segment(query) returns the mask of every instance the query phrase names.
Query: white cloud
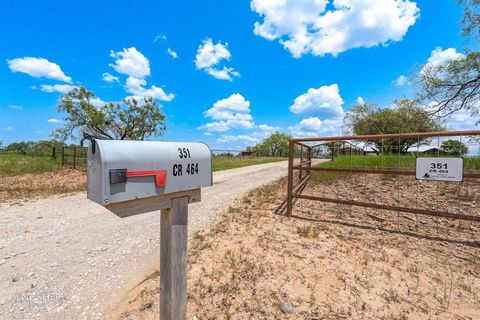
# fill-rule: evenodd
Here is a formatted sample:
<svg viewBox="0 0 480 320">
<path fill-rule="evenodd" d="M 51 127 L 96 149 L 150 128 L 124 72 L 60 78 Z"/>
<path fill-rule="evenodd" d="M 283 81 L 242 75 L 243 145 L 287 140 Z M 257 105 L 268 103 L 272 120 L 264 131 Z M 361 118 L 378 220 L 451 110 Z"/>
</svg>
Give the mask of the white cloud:
<svg viewBox="0 0 480 320">
<path fill-rule="evenodd" d="M 462 58 L 465 56 L 461 53 L 457 52 L 455 48 L 449 48 L 444 50 L 443 51 L 441 47 L 437 47 L 432 51 L 430 56 L 420 72 L 420 74 L 439 67 L 444 65 L 448 62 L 453 60 L 457 60 Z"/>
<path fill-rule="evenodd" d="M 253 119 L 250 113 L 250 102 L 246 100 L 241 94 L 235 93 L 227 98 L 216 101 L 211 108 L 204 112 L 205 117 L 210 118 L 215 121 L 206 124 L 200 127 L 200 129 L 204 129 L 210 132 L 224 132 L 234 128 L 243 129 L 249 129 L 254 127 Z"/>
<path fill-rule="evenodd" d="M 433 51 L 432 49 L 430 56 L 425 63 L 422 68 L 418 73 L 419 76 L 421 76 L 428 72 L 433 74 L 438 77 L 442 77 L 441 71 L 439 72 L 438 68 L 443 66 L 450 61 L 460 59 L 464 57 L 464 54 L 460 53 L 454 48 L 449 48 L 444 50 L 440 47 L 436 47 Z M 401 75 L 392 82 L 398 87 L 409 85 L 411 85 L 411 81 L 405 75 Z"/>
<path fill-rule="evenodd" d="M 8 107 L 11 109 L 18 110 L 22 110 L 23 108 L 22 106 L 18 105 L 9 105 Z"/>
<path fill-rule="evenodd" d="M 167 40 L 167 36 L 166 35 L 162 33 L 162 34 L 157 35 L 154 39 L 153 41 L 154 43 L 159 41 L 163 41 Z"/>
<path fill-rule="evenodd" d="M 178 57 L 178 56 L 177 52 L 176 52 L 170 48 L 169 49 L 168 47 L 167 52 L 173 59 L 177 59 Z"/>
<path fill-rule="evenodd" d="M 359 96 L 358 98 L 357 96 L 356 104 L 359 105 L 364 105 L 365 103 L 364 99 L 362 98 L 364 97 Z"/>
<path fill-rule="evenodd" d="M 153 85 L 149 88 L 145 88 L 146 84 L 147 84 L 145 79 L 141 79 L 133 77 L 128 77 L 125 85 L 126 91 L 132 94 L 134 98 L 140 99 L 147 97 L 152 97 L 159 100 L 164 101 L 171 101 L 174 99 L 175 95 L 171 93 L 167 93 L 161 88 Z"/>
<path fill-rule="evenodd" d="M 330 136 L 337 135 L 341 134 L 342 125 L 343 123 L 342 119 L 327 119 L 323 121 L 316 117 L 310 117 L 300 121 L 297 125 L 289 126 L 288 129 L 291 134 L 296 137 L 309 137 Z"/>
<path fill-rule="evenodd" d="M 224 66 L 223 69 L 219 70 L 214 68 L 208 68 L 207 67 L 206 72 L 211 75 L 217 79 L 221 80 L 225 80 L 232 81 L 232 76 L 238 77 L 240 76 L 238 72 L 231 68 Z"/>
<path fill-rule="evenodd" d="M 409 81 L 407 77 L 403 75 L 400 75 L 398 78 L 393 81 L 395 85 L 395 86 L 399 87 L 404 86 L 409 84 Z"/>
<path fill-rule="evenodd" d="M 242 141 L 246 144 L 258 143 L 275 132 L 280 130 L 280 127 L 268 126 L 270 125 L 263 124 L 253 127 L 254 131 L 248 134 L 230 135 L 225 135 L 220 137 L 217 142 L 221 143 Z"/>
<path fill-rule="evenodd" d="M 251 142 L 255 143 L 258 142 L 258 139 L 249 135 L 225 135 L 227 136 L 223 136 L 218 139 L 217 138 L 217 142 L 223 143 L 230 142 L 236 142 L 240 141 Z"/>
<path fill-rule="evenodd" d="M 203 69 L 209 74 L 218 79 L 223 80 L 232 81 L 234 77 L 238 77 L 241 75 L 231 67 L 223 66 L 224 67 L 219 66 L 220 62 L 225 61 L 223 60 L 229 61 L 231 57 L 231 53 L 228 49 L 228 43 L 223 44 L 220 42 L 214 45 L 212 39 L 208 38 L 199 45 L 195 59 L 195 64 L 197 69 Z"/>
<path fill-rule="evenodd" d="M 317 89 L 313 88 L 308 89 L 307 93 L 301 95 L 294 99 L 294 104 L 290 106 L 290 111 L 296 114 L 310 114 L 323 115 L 327 117 L 335 117 L 333 118 L 343 117 L 344 113 L 342 106 L 344 102 L 340 95 L 338 84 L 333 84 L 329 86 L 322 86 Z"/>
<path fill-rule="evenodd" d="M 267 125 L 265 124 L 260 124 L 262 125 L 258 125 L 258 127 L 261 131 L 263 133 L 267 133 L 265 134 L 269 135 L 275 132 L 280 130 L 280 127 L 276 127 Z"/>
<path fill-rule="evenodd" d="M 472 117 L 471 112 L 462 109 L 450 115 L 446 121 L 446 124 L 449 130 L 466 130 L 479 129 L 476 123 L 478 120 L 478 118 Z"/>
<path fill-rule="evenodd" d="M 134 98 L 140 100 L 147 97 L 151 97 L 158 100 L 165 101 L 170 101 L 174 99 L 175 95 L 171 93 L 167 93 L 160 87 L 154 85 L 147 87 L 147 82 L 145 78 L 150 75 L 150 67 L 149 60 L 140 52 L 134 47 L 133 47 L 114 53 L 112 49 L 110 56 L 115 59 L 115 64 L 110 64 L 117 72 L 128 75 L 125 85 L 126 91 L 132 95 L 125 98 Z"/>
<path fill-rule="evenodd" d="M 49 85 L 42 84 L 41 86 L 40 84 L 40 90 L 46 92 L 52 93 L 55 92 L 62 93 L 66 93 L 70 91 L 76 87 L 74 86 L 65 84 L 61 84 Z"/>
<path fill-rule="evenodd" d="M 115 76 L 107 72 L 106 72 L 102 74 L 102 80 L 107 82 L 110 83 L 115 82 L 119 82 L 119 77 L 117 76 Z"/>
<path fill-rule="evenodd" d="M 51 118 L 46 121 L 50 123 L 59 124 L 64 123 L 64 121 L 60 119 L 52 118 Z"/>
<path fill-rule="evenodd" d="M 363 47 L 371 47 L 395 41 L 400 41 L 419 16 L 419 9 L 415 3 L 408 0 L 333 0 L 332 7 L 327 9 L 330 1 L 324 0 L 251 0 L 251 9 L 256 12 L 263 18 L 263 22 L 254 22 L 254 34 L 269 40 L 277 40 L 296 58 L 308 53 L 318 56 L 329 54 L 336 55 L 349 49 Z"/>
<path fill-rule="evenodd" d="M 9 127 L 5 127 L 4 130 L 7 131 L 13 131 L 16 129 L 14 127 L 8 126 Z"/>
<path fill-rule="evenodd" d="M 108 103 L 106 102 L 101 99 L 97 97 L 96 97 L 92 99 L 90 99 L 90 102 L 94 107 L 99 108 L 103 107 L 103 106 Z"/>
<path fill-rule="evenodd" d="M 11 60 L 7 60 L 9 67 L 12 72 L 20 72 L 25 73 L 33 77 L 38 78 L 45 78 L 63 81 L 68 83 L 72 83 L 72 79 L 64 74 L 59 65 L 49 61 L 43 58 L 25 57 L 23 58 L 16 58 Z"/>
<path fill-rule="evenodd" d="M 144 78 L 150 75 L 150 67 L 149 60 L 140 52 L 134 47 L 131 47 L 118 52 L 111 51 L 110 56 L 115 59 L 115 64 L 108 64 L 113 68 L 119 73 L 127 75 L 131 77 L 140 78 Z"/>
</svg>

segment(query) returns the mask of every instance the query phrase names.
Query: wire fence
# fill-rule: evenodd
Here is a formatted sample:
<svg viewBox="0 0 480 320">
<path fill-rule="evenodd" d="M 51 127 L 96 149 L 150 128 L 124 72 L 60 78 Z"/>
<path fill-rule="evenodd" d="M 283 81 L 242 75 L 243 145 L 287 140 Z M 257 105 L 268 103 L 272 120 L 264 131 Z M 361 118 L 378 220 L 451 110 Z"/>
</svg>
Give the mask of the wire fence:
<svg viewBox="0 0 480 320">
<path fill-rule="evenodd" d="M 344 221 L 368 223 L 373 222 L 379 225 L 394 224 L 399 228 L 407 222 L 413 222 L 414 226 L 431 223 L 433 218 L 438 227 L 451 225 L 453 221 L 469 221 L 474 224 L 480 221 L 480 131 L 461 131 L 457 132 L 419 133 L 388 135 L 336 137 L 294 139 L 290 140 L 287 198 L 283 205 L 278 209 L 278 213 L 305 218 L 340 219 Z M 461 181 L 433 181 L 432 173 L 442 175 L 448 180 L 456 168 L 446 167 L 452 161 L 457 161 L 461 167 Z M 420 176 L 418 168 L 425 162 L 428 167 L 424 175 Z"/>
<path fill-rule="evenodd" d="M 76 169 L 86 170 L 87 164 L 87 154 L 88 148 L 84 147 L 61 147 L 61 162 L 62 166 L 71 168 Z"/>
</svg>

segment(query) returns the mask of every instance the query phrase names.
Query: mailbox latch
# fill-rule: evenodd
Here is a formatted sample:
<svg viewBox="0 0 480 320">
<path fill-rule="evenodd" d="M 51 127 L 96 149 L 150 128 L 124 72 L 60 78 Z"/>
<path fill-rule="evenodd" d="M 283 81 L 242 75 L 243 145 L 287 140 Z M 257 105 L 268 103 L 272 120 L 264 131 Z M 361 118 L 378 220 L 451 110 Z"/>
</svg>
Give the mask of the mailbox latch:
<svg viewBox="0 0 480 320">
<path fill-rule="evenodd" d="M 142 170 L 136 171 L 124 169 L 111 169 L 109 173 L 110 173 L 110 183 L 113 184 L 119 183 L 123 183 L 127 182 L 127 178 L 151 176 L 155 177 L 155 181 L 156 187 L 163 187 L 166 185 L 167 171 L 165 170 Z"/>
</svg>

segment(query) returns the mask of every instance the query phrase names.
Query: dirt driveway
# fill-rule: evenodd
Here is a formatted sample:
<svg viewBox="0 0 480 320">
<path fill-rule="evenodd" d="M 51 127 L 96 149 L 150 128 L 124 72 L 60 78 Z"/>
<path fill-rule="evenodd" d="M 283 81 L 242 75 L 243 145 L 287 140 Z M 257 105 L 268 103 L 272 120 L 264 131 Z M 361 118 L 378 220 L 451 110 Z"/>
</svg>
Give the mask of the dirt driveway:
<svg viewBox="0 0 480 320">
<path fill-rule="evenodd" d="M 29 202 L 20 205 L 0 205 L 0 294 L 0 319 L 103 319 L 117 304 L 126 291 L 143 279 L 159 260 L 159 213 L 155 212 L 121 219 L 99 206 L 87 200 L 84 193 Z M 214 172 L 214 186 L 202 190 L 202 202 L 191 206 L 189 220 L 190 231 L 198 230 L 208 226 L 223 209 L 249 191 L 286 174 L 287 161 Z"/>
</svg>

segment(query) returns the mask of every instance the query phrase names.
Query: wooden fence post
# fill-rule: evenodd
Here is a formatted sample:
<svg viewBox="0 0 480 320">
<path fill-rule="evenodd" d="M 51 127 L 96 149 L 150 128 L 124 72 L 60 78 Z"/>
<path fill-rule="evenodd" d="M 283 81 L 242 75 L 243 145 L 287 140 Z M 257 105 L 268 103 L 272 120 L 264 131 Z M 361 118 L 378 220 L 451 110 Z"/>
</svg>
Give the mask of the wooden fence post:
<svg viewBox="0 0 480 320">
<path fill-rule="evenodd" d="M 73 169 L 76 169 L 76 165 L 77 149 L 75 146 L 73 149 Z"/>
<path fill-rule="evenodd" d="M 61 163 L 63 167 L 65 164 L 65 147 L 62 147 L 61 159 Z"/>
<path fill-rule="evenodd" d="M 187 276 L 186 272 L 187 268 L 188 214 L 188 196 L 171 199 L 172 208 L 164 209 L 161 210 L 160 261 L 160 320 L 182 320 L 186 319 L 187 303 Z"/>
</svg>

